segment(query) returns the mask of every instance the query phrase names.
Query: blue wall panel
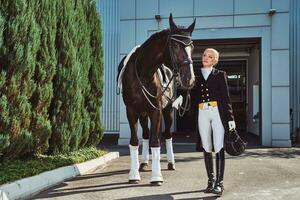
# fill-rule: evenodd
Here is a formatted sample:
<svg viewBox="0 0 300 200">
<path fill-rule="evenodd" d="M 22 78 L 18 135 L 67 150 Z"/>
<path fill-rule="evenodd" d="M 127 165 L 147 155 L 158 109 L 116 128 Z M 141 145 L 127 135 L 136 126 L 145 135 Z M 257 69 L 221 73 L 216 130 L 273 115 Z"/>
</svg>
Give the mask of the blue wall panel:
<svg viewBox="0 0 300 200">
<path fill-rule="evenodd" d="M 211 29 L 198 29 L 194 30 L 193 34 L 193 38 L 196 39 L 220 39 L 229 38 L 227 39 L 234 38 L 245 38 L 262 37 L 263 34 L 260 32 L 263 32 L 265 30 L 269 30 L 269 28 L 267 27 L 247 27 L 245 28 L 233 28 Z M 265 38 L 268 39 L 270 38 Z"/>
<path fill-rule="evenodd" d="M 211 1 L 203 0 L 195 0 L 194 15 L 197 16 L 209 16 L 228 15 L 233 15 L 233 0 L 229 0 L 221 1 L 224 3 L 220 3 L 220 0 L 209 0 Z"/>
<path fill-rule="evenodd" d="M 289 91 L 289 87 L 272 87 L 272 123 L 290 123 L 290 117 L 289 112 L 290 104 Z M 287 134 L 289 135 L 289 131 Z"/>
<path fill-rule="evenodd" d="M 300 1 L 298 0 L 290 0 L 291 4 L 290 5 L 291 14 L 290 12 L 290 53 L 291 75 L 291 107 L 293 110 L 293 122 L 291 133 L 292 131 L 292 137 L 295 141 L 296 140 L 298 136 L 298 140 L 300 140 L 300 84 Z"/>
<path fill-rule="evenodd" d="M 272 53 L 271 58 L 272 56 L 272 86 L 289 86 L 290 69 L 289 68 L 289 50 L 273 50 Z"/>
<path fill-rule="evenodd" d="M 187 27 L 188 26 L 192 24 L 194 20 L 194 18 L 192 17 L 189 17 L 185 18 L 174 18 L 174 20 L 176 24 L 176 25 L 183 26 Z M 165 18 L 161 20 L 160 26 L 160 30 L 167 28 L 169 28 L 169 19 L 167 18 Z"/>
<path fill-rule="evenodd" d="M 234 16 L 234 26 L 237 27 L 258 26 L 270 26 L 271 22 L 271 19 L 269 15 L 265 14 L 258 14 L 256 15 L 240 15 Z"/>
<path fill-rule="evenodd" d="M 289 8 L 290 0 L 272 0 L 272 7 L 274 10 L 275 8 L 277 12 L 288 12 L 289 10 Z"/>
<path fill-rule="evenodd" d="M 287 13 L 276 13 L 272 18 L 272 49 L 288 49 L 289 47 L 289 31 L 290 33 L 289 24 L 289 14 Z"/>
<path fill-rule="evenodd" d="M 193 0 L 171 0 L 173 1 L 167 0 L 161 0 L 159 1 L 160 5 L 159 4 L 160 11 L 160 15 L 161 13 L 162 17 L 168 17 L 172 12 L 173 16 L 180 17 L 185 17 L 194 16 L 193 13 Z"/>
<path fill-rule="evenodd" d="M 233 16 L 220 16 L 216 17 L 197 17 L 196 20 L 197 18 L 196 24 L 196 28 L 220 28 L 229 27 L 233 27 Z"/>
<path fill-rule="evenodd" d="M 290 125 L 288 124 L 272 124 L 272 138 L 273 142 L 275 140 L 290 140 L 290 138 L 289 134 L 283 134 L 285 133 L 289 133 L 290 129 Z"/>
<path fill-rule="evenodd" d="M 136 23 L 137 29 L 137 33 L 138 31 L 137 37 L 136 44 L 139 45 L 145 42 L 145 40 L 149 38 L 149 31 L 156 31 L 158 30 L 158 26 L 156 20 L 137 20 L 137 25 Z"/>
<path fill-rule="evenodd" d="M 234 3 L 234 10 L 235 14 L 247 14 L 264 13 L 268 13 L 268 12 L 271 7 L 271 0 L 235 0 Z"/>
<path fill-rule="evenodd" d="M 121 20 L 128 19 L 135 19 L 135 0 L 119 0 L 120 6 L 120 16 Z"/>
<path fill-rule="evenodd" d="M 136 15 L 138 19 L 142 19 L 147 18 L 154 19 L 155 17 L 155 15 L 159 14 L 158 5 L 158 0 L 137 0 L 136 4 L 137 8 L 136 13 L 137 11 L 137 15 Z"/>
<path fill-rule="evenodd" d="M 272 108 L 271 104 L 272 100 L 271 81 L 271 43 L 270 39 L 271 37 L 271 33 L 270 28 L 264 28 L 263 30 L 262 28 L 261 47 L 261 70 L 260 68 L 261 76 L 261 93 L 260 91 L 261 97 L 261 109 L 262 117 L 260 122 L 261 124 L 261 135 L 262 145 L 265 146 L 271 146 L 272 144 Z"/>
<path fill-rule="evenodd" d="M 120 28 L 121 36 L 120 34 L 121 39 L 120 44 L 120 52 L 121 54 L 125 54 L 129 53 L 131 49 L 135 46 L 136 37 L 135 26 L 135 21 L 133 20 L 129 20 L 131 21 L 121 21 L 120 24 Z"/>
<path fill-rule="evenodd" d="M 116 81 L 117 67 L 119 63 L 119 54 L 120 30 L 119 1 L 117 0 L 96 0 L 98 10 L 101 16 L 102 34 L 102 42 L 104 57 L 104 93 L 102 98 L 103 102 L 101 112 L 101 116 L 104 127 L 104 131 L 107 133 L 111 132 L 118 133 L 120 124 L 119 119 L 119 97 L 116 93 Z"/>
</svg>

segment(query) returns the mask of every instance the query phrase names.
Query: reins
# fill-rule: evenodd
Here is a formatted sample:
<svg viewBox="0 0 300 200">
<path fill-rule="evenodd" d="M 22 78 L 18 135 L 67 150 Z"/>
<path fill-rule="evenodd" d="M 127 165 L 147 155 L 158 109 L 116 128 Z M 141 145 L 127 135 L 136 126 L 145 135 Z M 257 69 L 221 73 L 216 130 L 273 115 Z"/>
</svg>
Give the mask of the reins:
<svg viewBox="0 0 300 200">
<path fill-rule="evenodd" d="M 188 90 L 186 95 L 186 99 L 184 107 L 180 106 L 179 105 L 178 113 L 179 111 L 179 116 L 182 117 L 184 116 L 182 115 L 184 115 L 186 111 L 190 110 L 191 106 L 191 101 L 190 90 Z"/>
</svg>

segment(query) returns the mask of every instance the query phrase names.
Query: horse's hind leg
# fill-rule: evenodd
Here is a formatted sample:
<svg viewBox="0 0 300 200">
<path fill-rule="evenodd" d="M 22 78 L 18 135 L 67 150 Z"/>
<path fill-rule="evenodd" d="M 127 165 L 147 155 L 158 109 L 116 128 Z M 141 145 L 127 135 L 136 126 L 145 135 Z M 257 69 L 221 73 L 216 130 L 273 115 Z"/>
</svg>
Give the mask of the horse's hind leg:
<svg viewBox="0 0 300 200">
<path fill-rule="evenodd" d="M 172 112 L 172 105 L 170 104 L 164 109 L 163 110 L 163 114 L 165 125 L 166 143 L 167 156 L 168 164 L 168 170 L 175 170 L 175 161 L 174 157 L 172 139 L 172 135 L 171 131 L 170 131 L 173 119 Z"/>
<path fill-rule="evenodd" d="M 142 163 L 140 164 L 139 171 L 147 171 L 149 159 L 149 133 L 148 120 L 148 116 L 142 116 L 139 118 L 141 126 L 143 130 L 143 136 L 142 153 Z"/>
<path fill-rule="evenodd" d="M 127 112 L 127 116 L 129 123 L 131 131 L 131 137 L 129 146 L 130 152 L 130 160 L 131 158 L 129 177 L 129 183 L 137 183 L 141 180 L 139 172 L 139 168 L 138 151 L 138 147 L 137 128 L 137 122 L 138 118 L 136 112 L 135 114 L 134 109 L 126 107 Z"/>
</svg>

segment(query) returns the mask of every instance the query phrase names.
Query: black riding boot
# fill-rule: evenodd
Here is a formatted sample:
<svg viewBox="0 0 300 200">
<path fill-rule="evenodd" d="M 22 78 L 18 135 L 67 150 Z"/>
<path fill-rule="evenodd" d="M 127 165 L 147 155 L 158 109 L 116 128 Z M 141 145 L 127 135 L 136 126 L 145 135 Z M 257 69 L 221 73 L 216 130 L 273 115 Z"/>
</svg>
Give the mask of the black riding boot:
<svg viewBox="0 0 300 200">
<path fill-rule="evenodd" d="M 213 164 L 212 153 L 209 153 L 204 150 L 204 157 L 206 170 L 208 178 L 208 184 L 206 190 L 205 188 L 205 193 L 211 193 L 214 188 L 214 177 Z"/>
<path fill-rule="evenodd" d="M 217 154 L 216 152 L 216 180 L 215 185 L 212 191 L 212 193 L 216 194 L 220 196 L 221 196 L 224 190 L 223 181 L 224 174 L 225 162 L 225 155 L 223 147 Z"/>
</svg>

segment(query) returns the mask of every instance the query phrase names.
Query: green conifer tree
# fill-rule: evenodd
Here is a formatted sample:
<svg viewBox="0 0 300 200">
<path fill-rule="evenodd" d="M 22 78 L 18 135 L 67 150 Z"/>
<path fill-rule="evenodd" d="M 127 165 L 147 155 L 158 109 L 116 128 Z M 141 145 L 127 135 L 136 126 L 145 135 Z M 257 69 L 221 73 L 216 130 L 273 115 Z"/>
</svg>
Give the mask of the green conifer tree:
<svg viewBox="0 0 300 200">
<path fill-rule="evenodd" d="M 88 78 L 88 72 L 91 65 L 91 59 L 90 61 L 91 54 L 90 39 L 90 35 L 88 23 L 86 13 L 87 12 L 86 8 L 86 4 L 90 4 L 90 1 L 77 1 L 76 7 L 75 12 L 76 10 L 77 26 L 78 28 L 76 41 L 77 51 L 78 62 L 80 63 L 81 74 L 80 85 L 80 91 L 82 98 L 80 107 L 81 119 L 80 124 L 81 122 L 82 131 L 79 140 L 79 147 L 85 146 L 89 136 L 90 126 L 91 120 L 87 109 L 85 105 L 85 98 L 90 92 L 90 87 Z"/>
<path fill-rule="evenodd" d="M 33 141 L 32 132 L 30 131 L 31 117 L 32 116 L 30 99 L 36 86 L 33 78 L 36 62 L 35 60 L 37 51 L 39 46 L 39 30 L 34 15 L 34 11 L 30 3 L 36 2 L 33 0 L 29 3 L 25 0 L 2 0 L 1 4 L 2 8 L 2 12 L 6 11 L 5 17 L 3 45 L 1 49 L 1 78 L 4 82 L 2 80 L 0 110 L 5 111 L 1 114 L 0 123 L 1 125 L 0 130 L 2 141 L 7 144 L 9 140 L 9 146 L 5 147 L 2 152 L 4 156 L 12 158 L 24 155 L 33 151 Z"/>
<path fill-rule="evenodd" d="M 2 62 L 3 56 L 3 52 L 4 33 L 5 19 L 3 13 L 3 5 L 0 4 L 0 158 L 3 153 L 3 150 L 9 146 L 9 136 L 5 131 L 5 127 L 9 126 L 8 125 L 8 102 L 5 94 L 2 93 L 3 89 L 5 85 L 6 77 L 6 71 L 2 70 L 4 69 L 4 63 Z"/>
<path fill-rule="evenodd" d="M 41 42 L 37 54 L 36 61 L 36 66 L 35 70 L 34 77 L 36 84 L 36 88 L 31 98 L 32 110 L 32 120 L 30 128 L 34 138 L 34 148 L 36 152 L 42 153 L 48 150 L 48 141 L 51 135 L 51 125 L 48 112 L 53 95 L 53 85 L 52 81 L 55 73 L 57 60 L 56 59 L 55 39 L 56 37 L 56 14 L 57 0 L 45 0 L 43 1 L 39 1 L 39 4 L 35 6 L 36 19 L 41 31 L 40 34 L 40 40 Z"/>
<path fill-rule="evenodd" d="M 42 153 L 49 149 L 49 153 L 67 152 L 84 146 L 97 144 L 103 135 L 100 119 L 100 110 L 103 85 L 102 77 L 103 72 L 100 21 L 96 8 L 95 1 L 79 0 L 30 0 L 0 0 L 0 139 L 0 157 L 13 158 L 35 153 Z"/>
<path fill-rule="evenodd" d="M 91 58 L 90 56 L 91 63 L 90 67 L 88 71 L 88 79 L 90 87 L 90 90 L 85 99 L 85 106 L 87 107 L 89 116 L 91 120 L 89 133 L 89 137 L 87 145 L 93 145 L 97 144 L 101 139 L 103 135 L 103 128 L 101 127 L 100 114 L 100 109 L 102 105 L 103 85 L 103 58 L 102 43 L 101 28 L 101 24 L 100 17 L 96 9 L 96 5 L 94 1 L 92 3 L 86 4 L 87 21 L 89 25 L 90 36 L 90 40 Z"/>
<path fill-rule="evenodd" d="M 68 0 L 61 2 L 57 12 L 58 19 L 56 41 L 56 47 L 58 51 L 58 61 L 57 72 L 54 78 L 54 96 L 51 105 L 51 110 L 52 134 L 50 142 L 50 153 L 65 152 L 77 149 L 80 141 L 83 128 L 82 123 L 81 107 L 83 102 L 82 89 L 83 69 L 80 62 L 78 52 L 78 41 L 81 35 L 80 33 L 81 29 L 78 25 L 78 21 L 81 16 L 76 14 L 76 7 L 78 3 L 77 1 Z"/>
</svg>

